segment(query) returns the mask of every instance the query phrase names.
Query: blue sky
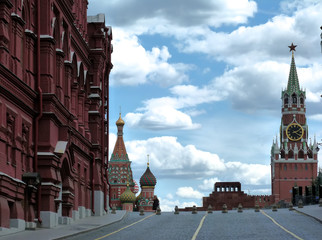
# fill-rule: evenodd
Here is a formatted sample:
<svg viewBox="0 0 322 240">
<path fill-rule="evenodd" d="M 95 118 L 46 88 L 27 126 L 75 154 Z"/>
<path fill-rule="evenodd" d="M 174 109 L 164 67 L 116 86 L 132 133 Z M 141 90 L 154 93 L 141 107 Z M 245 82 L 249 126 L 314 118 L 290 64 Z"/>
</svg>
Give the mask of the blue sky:
<svg viewBox="0 0 322 240">
<path fill-rule="evenodd" d="M 322 3 L 317 0 L 297 0 L 287 1 L 264 0 L 260 1 L 244 0 L 113 0 L 107 1 L 89 0 L 88 15 L 105 13 L 107 25 L 112 26 L 114 51 L 112 55 L 113 68 L 110 77 L 110 151 L 113 151 L 117 130 L 115 124 L 121 107 L 122 116 L 125 121 L 124 137 L 134 176 L 137 182 L 146 169 L 147 154 L 150 154 L 150 167 L 158 181 L 155 191 L 161 201 L 161 210 L 172 210 L 176 204 L 180 207 L 202 204 L 201 197 L 210 194 L 216 181 L 241 181 L 242 190 L 251 194 L 270 194 L 270 151 L 272 143 L 279 131 L 281 115 L 281 90 L 286 87 L 291 61 L 291 54 L 288 47 L 292 42 L 297 45 L 295 58 L 300 84 L 306 91 L 307 116 L 310 137 L 322 142 L 322 104 L 320 96 L 322 92 L 322 60 L 320 42 L 322 19 Z"/>
</svg>

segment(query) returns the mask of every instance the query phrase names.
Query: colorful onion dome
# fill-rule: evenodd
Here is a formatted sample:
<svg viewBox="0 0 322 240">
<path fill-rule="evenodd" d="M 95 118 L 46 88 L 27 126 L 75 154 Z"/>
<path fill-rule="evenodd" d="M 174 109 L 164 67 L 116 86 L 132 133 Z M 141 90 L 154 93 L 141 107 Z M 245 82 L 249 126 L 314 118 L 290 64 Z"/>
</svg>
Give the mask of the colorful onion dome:
<svg viewBox="0 0 322 240">
<path fill-rule="evenodd" d="M 136 201 L 136 197 L 134 193 L 130 190 L 129 185 L 127 185 L 127 189 L 122 193 L 120 197 L 120 201 L 123 203 L 134 203 Z"/>
<path fill-rule="evenodd" d="M 155 186 L 157 181 L 156 180 L 155 176 L 152 173 L 149 168 L 149 162 L 147 165 L 147 168 L 144 174 L 141 176 L 140 181 L 140 185 L 143 186 Z"/>
<path fill-rule="evenodd" d="M 136 181 L 133 179 L 134 185 L 133 193 L 135 194 L 139 192 L 139 187 Z"/>
<path fill-rule="evenodd" d="M 116 125 L 119 126 L 124 126 L 125 122 L 124 121 L 121 117 L 121 113 L 119 114 L 119 118 L 116 122 Z"/>
</svg>

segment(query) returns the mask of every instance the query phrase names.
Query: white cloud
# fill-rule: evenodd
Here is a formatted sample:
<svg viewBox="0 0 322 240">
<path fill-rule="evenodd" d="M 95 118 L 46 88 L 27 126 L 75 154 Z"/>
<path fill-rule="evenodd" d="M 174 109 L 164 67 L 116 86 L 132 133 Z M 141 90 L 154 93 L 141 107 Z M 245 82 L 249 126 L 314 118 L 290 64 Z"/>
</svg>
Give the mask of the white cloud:
<svg viewBox="0 0 322 240">
<path fill-rule="evenodd" d="M 138 35 L 148 34 L 153 35 L 161 34 L 177 38 L 176 44 L 185 52 L 201 52 L 234 65 L 242 65 L 274 58 L 273 61 L 285 60 L 285 47 L 293 41 L 304 49 L 298 53 L 307 60 L 319 57 L 318 44 L 319 40 L 322 4 L 319 0 L 309 1 L 296 0 L 292 1 L 282 1 L 280 10 L 286 12 L 274 17 L 265 23 L 256 26 L 246 27 L 242 24 L 247 23 L 248 18 L 253 16 L 257 11 L 257 5 L 255 1 L 239 0 L 191 0 L 183 2 L 179 0 L 164 1 L 157 3 L 146 0 L 139 1 L 119 1 L 106 3 L 103 8 L 107 11 L 106 16 L 115 31 L 121 27 L 128 33 Z M 217 32 L 215 27 L 238 24 L 242 25 L 232 32 Z M 89 8 L 96 12 L 95 8 L 103 9 L 101 1 L 91 1 Z M 115 32 L 114 35 L 120 37 L 119 33 Z"/>
<path fill-rule="evenodd" d="M 271 172 L 271 168 L 269 165 L 255 164 L 249 164 L 238 162 L 228 162 L 225 164 L 228 170 L 226 171 L 230 173 L 230 178 L 235 179 L 238 181 L 242 182 L 243 184 L 256 185 L 269 185 L 270 183 Z"/>
<path fill-rule="evenodd" d="M 112 1 L 104 2 L 92 0 L 89 6 L 93 11 L 98 12 L 97 8 L 101 9 L 106 8 L 108 18 L 111 22 L 111 25 L 125 28 L 129 31 L 133 31 L 143 33 L 149 33 L 153 32 L 165 34 L 173 34 L 175 30 L 205 25 L 209 25 L 213 27 L 218 27 L 224 24 L 230 24 L 234 25 L 247 22 L 248 18 L 253 16 L 257 9 L 257 5 L 255 1 L 241 0 L 188 0 L 184 1 L 178 0 L 150 1 L 152 0 L 128 1 Z"/>
<path fill-rule="evenodd" d="M 178 142 L 176 137 L 166 136 L 161 137 L 156 137 L 145 140 L 131 141 L 126 142 L 126 146 L 130 159 L 139 167 L 143 167 L 147 163 L 144 157 L 148 153 L 150 153 L 150 163 L 151 169 L 158 169 L 157 174 L 163 177 L 169 176 L 174 177 L 191 178 L 206 174 L 207 175 L 214 174 L 225 169 L 224 162 L 218 156 L 218 155 L 196 149 L 196 147 L 192 145 L 183 146 Z"/>
<path fill-rule="evenodd" d="M 202 127 L 199 123 L 194 123 L 192 117 L 203 112 L 190 110 L 189 107 L 195 107 L 203 103 L 209 103 L 226 99 L 231 101 L 234 108 L 248 112 L 253 112 L 259 110 L 273 110 L 278 111 L 279 101 L 279 89 L 286 86 L 290 62 L 290 55 L 287 47 L 293 41 L 297 44 L 296 59 L 301 86 L 307 89 L 307 102 L 319 102 L 319 96 L 322 92 L 321 65 L 312 62 L 321 60 L 319 42 L 322 5 L 319 1 L 284 1 L 281 5 L 283 10 L 287 12 L 291 9 L 297 9 L 291 15 L 281 14 L 276 16 L 265 23 L 249 27 L 239 26 L 236 30 L 229 32 L 218 32 L 209 26 L 216 27 L 225 24 L 245 23 L 257 10 L 256 2 L 250 1 L 195 1 L 191 0 L 182 5 L 182 1 L 175 1 L 158 3 L 128 2 L 111 2 L 106 6 L 110 12 L 107 16 L 118 23 L 113 29 L 115 37 L 113 41 L 114 46 L 113 59 L 114 68 L 111 73 L 111 84 L 134 85 L 152 83 L 162 86 L 176 86 L 170 89 L 172 96 L 164 98 L 152 99 L 145 101 L 142 107 L 127 115 L 127 120 L 131 126 L 138 126 L 156 130 L 179 129 L 194 129 Z M 138 37 L 142 33 L 151 35 L 162 34 L 176 38 L 174 42 L 184 53 L 202 53 L 229 64 L 222 76 L 216 77 L 212 83 L 199 87 L 191 85 L 177 85 L 189 81 L 187 73 L 193 67 L 189 65 L 180 63 L 170 63 L 171 55 L 166 46 L 152 48 L 150 51 L 143 48 Z M 113 16 L 119 11 L 128 12 L 126 19 L 121 15 Z M 95 7 L 96 1 L 90 3 Z M 177 8 L 185 12 L 177 12 Z M 119 26 L 123 27 L 122 31 Z"/>
<path fill-rule="evenodd" d="M 169 193 L 165 196 L 169 199 L 172 200 L 173 199 L 173 195 L 170 193 Z"/>
<path fill-rule="evenodd" d="M 226 70 L 223 75 L 217 77 L 207 85 L 200 87 L 192 85 L 178 85 L 171 88 L 170 91 L 172 95 L 167 97 L 149 99 L 144 102 L 144 107 L 139 108 L 137 112 L 127 114 L 126 118 L 130 126 L 136 126 L 152 129 L 194 129 L 200 127 L 200 125 L 192 122 L 192 117 L 205 112 L 196 108 L 201 104 L 210 103 L 229 99 L 235 109 L 247 112 L 266 111 L 280 112 L 280 90 L 287 88 L 288 74 L 289 76 L 291 56 L 288 63 L 281 63 L 273 61 L 258 62 L 250 65 L 237 66 Z M 315 63 L 311 65 L 303 67 L 297 67 L 298 76 L 301 87 L 306 89 L 307 97 L 306 102 L 313 102 L 318 103 L 321 101 L 322 87 L 322 69 L 320 64 Z M 313 113 L 320 110 L 317 108 L 312 108 Z"/>
<path fill-rule="evenodd" d="M 290 64 L 283 64 L 276 62 L 268 61 L 266 62 L 261 62 L 250 65 L 239 66 L 227 70 L 222 76 L 215 78 L 211 84 L 211 87 L 216 89 L 226 96 L 232 103 L 234 108 L 241 110 L 248 111 L 274 110 L 278 111 L 280 104 L 280 89 L 287 84 L 287 80 L 290 67 Z M 272 88 L 272 92 L 268 90 Z"/>
<path fill-rule="evenodd" d="M 214 190 L 214 185 L 216 182 L 220 182 L 220 181 L 217 177 L 213 177 L 215 178 L 205 179 L 203 180 L 202 184 L 198 186 L 201 190 L 209 191 L 210 192 Z"/>
<path fill-rule="evenodd" d="M 114 66 L 111 72 L 111 85 L 135 85 L 144 84 L 151 82 L 164 87 L 179 84 L 188 81 L 188 76 L 186 72 L 193 67 L 187 64 L 179 63 L 170 64 L 168 61 L 171 57 L 167 47 L 163 46 L 162 48 L 154 47 L 149 51 L 147 50 L 140 44 L 137 36 L 127 33 L 120 29 L 116 28 L 112 30 L 117 38 L 114 38 L 113 43 L 114 48 L 112 57 L 112 61 Z"/>
<path fill-rule="evenodd" d="M 191 187 L 179 187 L 177 190 L 176 195 L 180 197 L 185 198 L 192 199 L 190 198 L 201 199 L 203 196 L 203 194 L 196 190 L 195 190 Z"/>
<path fill-rule="evenodd" d="M 191 116 L 195 116 L 204 112 L 205 111 L 193 109 L 194 107 L 200 104 L 213 102 L 223 99 L 223 95 L 218 91 L 210 87 L 204 87 L 200 88 L 192 85 L 178 85 L 171 88 L 172 97 L 153 98 L 145 101 L 143 107 L 137 109 L 137 112 L 133 113 L 129 113 L 124 117 L 130 126 L 141 127 L 158 130 L 173 129 L 195 129 L 200 127 L 200 125 L 192 122 Z"/>
<path fill-rule="evenodd" d="M 167 97 L 157 98 L 153 98 L 145 101 L 143 107 L 138 108 L 136 112 L 128 113 L 125 118 L 131 127 L 139 127 L 157 130 L 180 129 L 194 129 L 202 127 L 199 123 L 194 123 L 192 117 L 205 113 L 204 110 L 198 109 L 199 105 L 207 103 L 207 104 L 228 99 L 234 108 L 246 112 L 258 112 L 267 111 L 279 112 L 281 102 L 279 89 L 286 89 L 290 68 L 291 56 L 289 56 L 289 63 L 284 63 L 273 61 L 258 62 L 251 65 L 236 66 L 231 68 L 227 68 L 223 74 L 208 84 L 200 87 L 192 85 L 178 85 L 170 88 L 171 95 Z M 321 100 L 320 96 L 322 93 L 322 69 L 320 64 L 315 63 L 304 67 L 297 67 L 298 75 L 301 87 L 306 89 L 307 95 L 306 103 L 311 102 L 319 103 Z M 312 108 L 310 114 L 318 112 L 319 108 Z"/>
<path fill-rule="evenodd" d="M 175 179 L 177 178 L 195 180 L 199 179 L 203 183 L 198 186 L 200 190 L 213 190 L 213 184 L 217 181 L 239 181 L 244 184 L 253 185 L 270 185 L 270 166 L 262 164 L 253 164 L 230 161 L 226 162 L 217 155 L 217 154 L 200 150 L 192 145 L 183 146 L 178 142 L 176 137 L 166 136 L 162 137 L 156 137 L 143 140 L 126 141 L 125 143 L 129 157 L 132 162 L 132 167 L 133 171 L 142 172 L 146 165 L 146 153 L 150 154 L 150 164 L 151 170 L 158 179 L 169 178 Z"/>
<path fill-rule="evenodd" d="M 311 116 L 308 118 L 313 120 L 322 122 L 322 114 L 316 114 Z"/>
<path fill-rule="evenodd" d="M 198 32 L 193 32 L 189 37 L 183 36 L 178 38 L 177 46 L 183 51 L 189 53 L 195 52 L 199 53 L 203 53 L 213 57 L 218 60 L 227 62 L 233 65 L 250 65 L 255 62 L 260 61 L 267 61 L 268 59 L 279 62 L 286 61 L 286 55 L 287 47 L 293 41 L 298 46 L 297 51 L 301 64 L 307 64 L 312 62 L 312 58 L 316 59 L 320 58 L 319 43 L 320 30 L 319 28 L 321 20 L 322 3 L 310 5 L 300 9 L 291 16 L 281 14 L 274 17 L 266 23 L 249 27 L 241 26 L 231 32 L 216 32 L 208 28 L 205 28 Z"/>
<path fill-rule="evenodd" d="M 283 1 L 282 1 L 280 5 L 281 5 L 281 9 L 285 12 L 286 12 L 290 13 L 291 11 L 298 10 L 305 8 L 307 8 L 309 6 L 318 4 L 321 2 L 318 0 L 296 0 L 288 1 L 290 0 L 285 0 Z"/>
<path fill-rule="evenodd" d="M 125 119 L 130 126 L 135 127 L 142 127 L 150 129 L 158 130 L 171 129 L 195 129 L 200 127 L 200 125 L 193 123 L 191 118 L 189 115 L 177 110 L 171 106 L 164 104 L 163 105 L 161 100 L 159 107 L 151 108 L 150 107 L 143 113 L 128 113 L 125 117 Z"/>
</svg>

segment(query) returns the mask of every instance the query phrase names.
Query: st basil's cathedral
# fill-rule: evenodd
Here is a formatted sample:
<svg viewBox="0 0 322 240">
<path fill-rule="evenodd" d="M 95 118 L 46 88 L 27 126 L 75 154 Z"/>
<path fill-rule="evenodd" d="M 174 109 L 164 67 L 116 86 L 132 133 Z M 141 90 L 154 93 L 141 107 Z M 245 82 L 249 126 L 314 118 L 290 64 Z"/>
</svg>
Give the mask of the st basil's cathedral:
<svg viewBox="0 0 322 240">
<path fill-rule="evenodd" d="M 141 192 L 136 198 L 135 194 L 139 192 L 139 188 L 133 177 L 131 166 L 131 162 L 129 159 L 124 142 L 123 135 L 123 128 L 125 123 L 120 114 L 119 118 L 116 122 L 117 130 L 117 139 L 115 144 L 114 149 L 109 162 L 109 181 L 111 188 L 110 195 L 111 193 L 111 206 L 116 208 L 116 209 L 129 211 L 138 210 L 142 208 L 146 211 L 152 211 L 153 202 L 154 194 L 154 189 L 157 181 L 155 177 L 151 171 L 149 165 L 149 159 L 147 164 L 147 168 L 143 175 L 141 176 L 140 181 Z"/>
</svg>

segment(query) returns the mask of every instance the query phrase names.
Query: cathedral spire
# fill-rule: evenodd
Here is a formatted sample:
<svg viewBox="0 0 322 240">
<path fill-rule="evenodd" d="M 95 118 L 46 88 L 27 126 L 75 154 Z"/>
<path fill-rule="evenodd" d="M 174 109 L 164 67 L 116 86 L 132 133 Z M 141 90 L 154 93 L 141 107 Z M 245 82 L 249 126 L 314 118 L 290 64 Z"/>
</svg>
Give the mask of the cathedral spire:
<svg viewBox="0 0 322 240">
<path fill-rule="evenodd" d="M 297 45 L 293 45 L 293 43 L 292 42 L 291 46 L 288 46 L 292 52 L 292 58 L 291 65 L 288 82 L 287 88 L 287 92 L 291 95 L 293 93 L 298 93 L 300 90 L 299 81 L 298 79 L 296 67 L 294 57 L 294 52 Z"/>
<path fill-rule="evenodd" d="M 149 167 L 149 153 L 147 156 L 147 167 Z"/>
<path fill-rule="evenodd" d="M 117 127 L 118 131 L 117 134 L 117 138 L 113 152 L 112 156 L 111 157 L 111 161 L 129 161 L 123 138 L 123 128 L 125 124 L 125 123 L 121 116 L 121 112 L 119 115 L 119 119 L 116 122 Z"/>
</svg>

